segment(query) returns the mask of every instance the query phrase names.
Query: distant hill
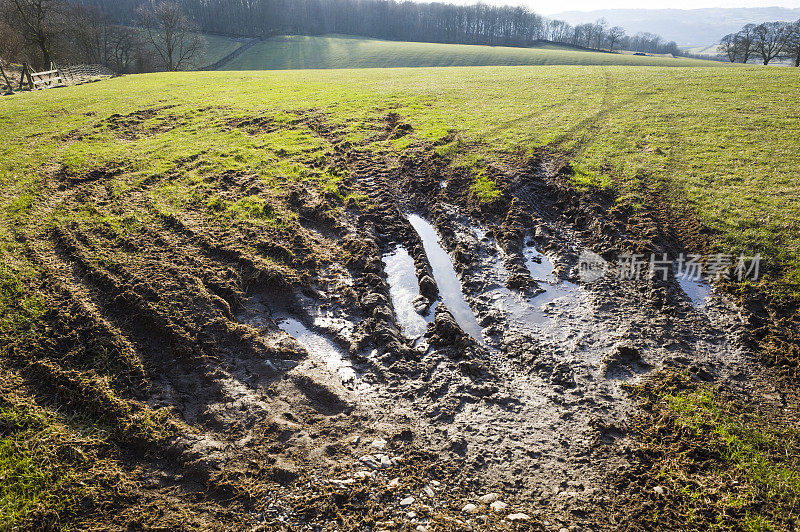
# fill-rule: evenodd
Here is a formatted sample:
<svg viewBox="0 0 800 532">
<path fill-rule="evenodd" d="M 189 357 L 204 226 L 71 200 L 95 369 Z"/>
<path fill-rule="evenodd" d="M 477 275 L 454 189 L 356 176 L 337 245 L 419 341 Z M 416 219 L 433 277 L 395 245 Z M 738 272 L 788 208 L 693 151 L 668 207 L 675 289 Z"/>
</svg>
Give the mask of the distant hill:
<svg viewBox="0 0 800 532">
<path fill-rule="evenodd" d="M 716 43 L 725 35 L 736 31 L 747 23 L 753 22 L 757 23 L 776 20 L 791 21 L 800 19 L 800 9 L 792 9 L 776 7 L 766 8 L 714 8 L 687 10 L 669 9 L 627 9 L 601 10 L 586 12 L 565 12 L 548 17 L 563 20 L 573 25 L 596 21 L 600 18 L 605 18 L 611 26 L 618 25 L 624 27 L 629 35 L 639 32 L 648 32 L 658 34 L 669 41 L 674 41 L 683 47 L 697 47 Z"/>
<path fill-rule="evenodd" d="M 270 38 L 253 46 L 218 68 L 222 70 L 264 70 L 354 68 L 423 67 L 514 65 L 639 65 L 662 66 L 721 66 L 716 62 L 682 58 L 646 56 L 578 50 L 572 47 L 550 44 L 529 48 L 389 41 L 342 35 L 320 36 L 283 36 Z"/>
</svg>

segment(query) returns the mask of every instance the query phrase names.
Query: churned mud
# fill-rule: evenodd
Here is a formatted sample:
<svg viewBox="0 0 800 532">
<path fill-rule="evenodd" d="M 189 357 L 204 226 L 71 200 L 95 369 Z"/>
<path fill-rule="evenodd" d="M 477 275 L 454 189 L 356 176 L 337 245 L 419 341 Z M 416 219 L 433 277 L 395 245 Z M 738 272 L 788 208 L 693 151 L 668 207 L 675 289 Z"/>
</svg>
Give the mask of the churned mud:
<svg viewBox="0 0 800 532">
<path fill-rule="evenodd" d="M 726 298 L 684 279 L 621 281 L 610 275 L 588 281 L 580 275 L 580 262 L 587 252 L 611 261 L 617 252 L 657 249 L 662 235 L 646 221 L 608 216 L 602 198 L 573 191 L 566 183 L 563 160 L 547 152 L 530 159 L 510 156 L 506 167 L 492 171 L 501 196 L 488 204 L 470 194 L 471 178 L 422 148 L 394 160 L 337 141 L 335 132 L 315 118 L 311 127 L 338 146 L 330 162 L 345 174 L 341 189 L 367 199 L 345 205 L 299 183 L 282 200 L 300 215 L 297 228 L 244 231 L 206 229 L 191 213 L 163 216 L 131 237 L 109 226 L 89 230 L 73 222 L 53 229 L 31 228 L 21 234 L 34 258 L 47 269 L 53 312 L 53 345 L 35 346 L 36 362 L 21 358 L 13 363 L 37 397 L 48 398 L 53 386 L 65 391 L 57 398 L 68 408 L 93 412 L 119 429 L 120 459 L 141 484 L 121 491 L 118 500 L 173 501 L 177 510 L 148 518 L 147 524 L 173 525 L 189 514 L 187 524 L 273 529 L 506 529 L 616 528 L 618 517 L 597 511 L 614 495 L 608 474 L 625 471 L 637 453 L 627 432 L 637 407 L 623 386 L 664 367 L 685 371 L 696 379 L 745 388 L 758 378 L 745 344 L 740 310 Z M 87 176 L 55 175 L 51 203 L 38 206 L 42 211 L 75 206 L 89 197 L 106 206 L 115 202 L 99 173 Z M 258 194 L 262 185 L 251 175 L 220 176 L 218 186 L 232 197 Z M 166 409 L 168 434 L 129 434 L 123 426 Z M 121 137 L 137 136 L 151 111 L 108 119 Z M 152 212 L 145 182 L 117 207 Z M 226 122 L 254 134 L 277 126 L 256 118 Z M 394 139 L 410 129 L 390 114 L 380 134 Z M 134 507 L 115 516 L 119 525 L 138 522 Z M 102 387 L 110 386 L 121 399 L 107 399 Z M 342 215 L 331 219 L 330 208 L 339 206 Z M 95 259 L 106 252 L 115 260 Z"/>
</svg>

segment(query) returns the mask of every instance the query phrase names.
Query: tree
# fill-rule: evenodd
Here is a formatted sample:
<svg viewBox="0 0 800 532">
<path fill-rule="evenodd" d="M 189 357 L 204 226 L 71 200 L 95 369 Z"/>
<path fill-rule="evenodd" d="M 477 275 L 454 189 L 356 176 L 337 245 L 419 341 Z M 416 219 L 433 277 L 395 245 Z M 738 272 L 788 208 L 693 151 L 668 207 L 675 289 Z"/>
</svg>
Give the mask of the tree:
<svg viewBox="0 0 800 532">
<path fill-rule="evenodd" d="M 736 52 L 742 63 L 747 63 L 754 51 L 754 42 L 756 34 L 756 24 L 746 24 L 735 36 L 738 47 Z"/>
<path fill-rule="evenodd" d="M 786 57 L 792 60 L 795 67 L 800 67 L 800 19 L 798 21 L 788 26 L 784 42 L 784 53 Z"/>
<path fill-rule="evenodd" d="M 129 72 L 134 64 L 139 64 L 142 71 L 147 70 L 146 65 L 150 63 L 150 59 L 146 51 L 146 47 L 135 30 L 122 26 L 116 25 L 109 28 L 108 41 L 108 53 L 107 64 L 114 72 L 121 73 Z"/>
<path fill-rule="evenodd" d="M 621 41 L 625 36 L 625 31 L 622 27 L 618 26 L 613 26 L 608 32 L 607 37 L 608 47 L 610 51 L 614 51 L 615 45 Z"/>
<path fill-rule="evenodd" d="M 24 39 L 22 35 L 11 26 L 0 19 L 0 60 L 13 61 L 19 61 L 22 57 L 24 45 Z"/>
<path fill-rule="evenodd" d="M 3 10 L 7 23 L 17 28 L 25 40 L 27 44 L 34 46 L 38 51 L 40 59 L 40 67 L 49 68 L 54 55 L 55 44 L 63 32 L 63 22 L 66 6 L 64 0 L 5 0 L 5 5 Z"/>
<path fill-rule="evenodd" d="M 170 71 L 177 71 L 189 66 L 197 59 L 204 49 L 205 42 L 198 29 L 183 11 L 180 5 L 174 2 L 160 2 L 151 7 L 142 6 L 138 12 L 145 31 L 145 40 L 152 46 L 165 68 Z"/>
<path fill-rule="evenodd" d="M 735 63 L 739 59 L 740 53 L 740 47 L 737 35 L 735 34 L 728 34 L 722 38 L 718 47 L 719 53 L 725 56 L 731 63 Z"/>
<path fill-rule="evenodd" d="M 753 50 L 762 60 L 764 65 L 768 65 L 771 60 L 781 55 L 784 49 L 787 35 L 790 33 L 788 24 L 781 22 L 768 22 L 757 25 L 754 31 Z"/>
</svg>

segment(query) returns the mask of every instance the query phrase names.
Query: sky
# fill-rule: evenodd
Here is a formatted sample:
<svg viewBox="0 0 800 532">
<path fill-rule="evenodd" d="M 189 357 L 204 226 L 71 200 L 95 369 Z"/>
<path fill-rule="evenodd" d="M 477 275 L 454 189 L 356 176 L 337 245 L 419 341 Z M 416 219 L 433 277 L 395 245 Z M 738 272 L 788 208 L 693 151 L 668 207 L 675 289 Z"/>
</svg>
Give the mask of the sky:
<svg viewBox="0 0 800 532">
<path fill-rule="evenodd" d="M 613 9 L 642 8 L 642 0 L 604 0 L 600 1 L 582 0 L 483 0 L 483 3 L 499 5 L 525 5 L 538 13 L 546 15 L 568 11 L 591 11 L 603 9 Z M 725 7 L 729 8 L 744 7 L 777 7 L 800 8 L 800 0 L 670 0 L 651 0 L 647 2 L 647 9 L 664 9 L 668 8 L 681 9 L 691 9 L 715 7 Z M 477 0 L 441 0 L 448 3 L 463 4 L 474 4 Z"/>
</svg>

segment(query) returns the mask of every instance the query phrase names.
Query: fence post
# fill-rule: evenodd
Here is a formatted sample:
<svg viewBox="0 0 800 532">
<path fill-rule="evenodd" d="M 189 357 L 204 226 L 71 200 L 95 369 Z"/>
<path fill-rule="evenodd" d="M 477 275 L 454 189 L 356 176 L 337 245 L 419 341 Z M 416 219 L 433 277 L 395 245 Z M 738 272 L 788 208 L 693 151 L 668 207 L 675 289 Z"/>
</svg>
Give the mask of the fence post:
<svg viewBox="0 0 800 532">
<path fill-rule="evenodd" d="M 35 85 L 31 74 L 32 74 L 30 67 L 26 64 L 25 65 L 24 73 L 27 79 L 30 89 L 30 90 L 34 90 L 35 89 Z"/>
<path fill-rule="evenodd" d="M 25 77 L 25 73 L 27 69 L 27 63 L 23 62 L 23 67 L 21 73 L 19 85 L 19 89 L 17 90 L 23 90 L 23 85 Z"/>
<path fill-rule="evenodd" d="M 2 61 L 0 61 L 0 72 L 7 86 L 8 92 L 6 93 L 13 93 L 13 87 L 11 82 L 8 78 L 4 70 L 2 65 Z"/>
</svg>

